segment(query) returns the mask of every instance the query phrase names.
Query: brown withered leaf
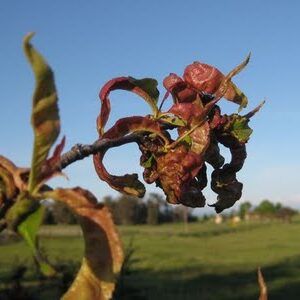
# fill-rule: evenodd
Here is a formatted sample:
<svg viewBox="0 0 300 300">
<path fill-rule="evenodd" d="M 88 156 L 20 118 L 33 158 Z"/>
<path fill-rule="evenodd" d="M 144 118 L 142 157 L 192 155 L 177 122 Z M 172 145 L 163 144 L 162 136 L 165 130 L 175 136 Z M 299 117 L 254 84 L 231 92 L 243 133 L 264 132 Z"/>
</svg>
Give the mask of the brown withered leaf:
<svg viewBox="0 0 300 300">
<path fill-rule="evenodd" d="M 45 193 L 45 196 L 67 204 L 74 212 L 78 217 L 83 232 L 85 243 L 85 252 L 81 267 L 72 285 L 63 297 L 64 300 L 92 300 L 107 300 L 111 299 L 114 290 L 117 277 L 121 269 L 123 261 L 123 251 L 120 239 L 108 208 L 102 204 L 98 203 L 96 198 L 88 191 L 78 187 L 71 189 L 58 189 Z"/>
<path fill-rule="evenodd" d="M 13 179 L 14 184 L 17 189 L 22 190 L 26 190 L 27 188 L 27 181 L 29 174 L 29 169 L 27 168 L 21 168 L 17 167 L 14 163 L 5 157 L 1 155 L 0 156 L 0 166 L 8 172 Z"/>
<path fill-rule="evenodd" d="M 101 103 L 101 108 L 99 116 L 97 118 L 97 129 L 100 136 L 104 135 L 104 128 L 108 120 L 110 113 L 111 108 L 110 103 L 109 95 L 111 91 L 116 90 L 125 90 L 130 91 L 138 95 L 144 99 L 150 106 L 155 116 L 158 110 L 157 105 L 158 95 L 159 97 L 159 92 L 157 88 L 157 81 L 151 78 L 137 79 L 130 77 L 118 77 L 113 79 L 112 79 L 105 84 L 100 91 L 99 96 Z"/>
<path fill-rule="evenodd" d="M 95 169 L 98 175 L 102 180 L 107 182 L 112 188 L 118 191 L 126 194 L 135 196 L 139 197 L 143 197 L 145 193 L 145 188 L 142 182 L 139 181 L 137 174 L 127 174 L 123 176 L 117 176 L 109 174 L 104 165 L 103 160 L 105 153 L 108 149 L 105 151 L 103 151 L 94 155 L 93 158 Z M 168 137 L 164 134 L 159 125 L 159 123 L 147 117 L 134 116 L 134 117 L 122 118 L 116 122 L 114 126 L 105 133 L 102 138 L 115 139 L 126 135 L 131 132 L 145 132 L 152 133 L 156 135 L 161 138 L 162 145 L 169 143 Z"/>
<path fill-rule="evenodd" d="M 32 32 L 25 37 L 23 47 L 24 47 L 24 51 L 32 68 L 36 81 L 33 99 L 31 122 L 34 130 L 34 144 L 31 168 L 28 185 L 30 192 L 33 192 L 38 184 L 41 168 L 47 157 L 50 149 L 58 137 L 60 130 L 60 122 L 57 102 L 58 100 L 54 80 L 53 72 L 40 53 L 36 51 L 34 47 L 31 45 L 30 41 L 33 35 Z"/>
<path fill-rule="evenodd" d="M 259 267 L 257 272 L 258 280 L 258 281 L 260 292 L 259 300 L 266 300 L 268 299 L 268 295 L 267 286 L 264 279 L 263 275 L 260 268 Z"/>
<path fill-rule="evenodd" d="M 9 199 L 13 199 L 17 191 L 17 189 L 15 185 L 13 177 L 10 172 L 0 165 L 0 179 L 2 183 L 3 189 L 2 187 L 2 191 L 5 196 L 5 198 Z"/>
</svg>

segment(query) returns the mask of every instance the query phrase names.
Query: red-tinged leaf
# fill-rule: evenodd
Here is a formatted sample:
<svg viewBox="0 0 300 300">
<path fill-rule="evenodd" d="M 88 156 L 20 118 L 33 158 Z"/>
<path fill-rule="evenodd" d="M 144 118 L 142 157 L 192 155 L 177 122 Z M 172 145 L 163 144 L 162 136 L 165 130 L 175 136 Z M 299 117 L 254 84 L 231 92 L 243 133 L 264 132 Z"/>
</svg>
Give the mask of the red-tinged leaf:
<svg viewBox="0 0 300 300">
<path fill-rule="evenodd" d="M 201 157 L 195 153 L 187 149 L 185 145 L 179 145 L 174 149 L 172 149 L 165 154 L 158 155 L 156 159 L 156 171 L 158 175 L 157 185 L 162 188 L 166 195 L 168 203 L 177 204 L 183 203 L 182 204 L 193 207 L 202 207 L 205 202 L 204 198 L 201 192 L 201 188 L 194 179 L 197 175 L 203 164 Z"/>
<path fill-rule="evenodd" d="M 169 113 L 171 113 L 177 116 L 178 116 L 187 122 L 188 124 L 195 123 L 195 119 L 196 120 L 198 121 L 201 116 L 202 118 L 203 112 L 203 108 L 202 108 L 198 105 L 195 103 L 179 103 L 175 104 L 170 108 Z"/>
<path fill-rule="evenodd" d="M 157 88 L 157 80 L 150 78 L 146 78 L 138 80 L 132 77 L 117 77 L 107 82 L 102 88 L 99 95 L 101 102 L 101 110 L 99 115 L 97 119 L 97 127 L 99 135 L 102 136 L 104 132 L 104 128 L 108 120 L 110 113 L 110 102 L 109 95 L 111 91 L 116 90 L 126 90 L 135 93 L 143 98 L 150 106 L 155 116 L 158 112 L 157 103 L 159 92 Z"/>
<path fill-rule="evenodd" d="M 109 209 L 102 204 L 98 203 L 96 198 L 88 191 L 77 187 L 73 189 L 57 189 L 53 191 L 45 193 L 46 197 L 61 201 L 69 206 L 78 217 L 83 232 L 85 243 L 85 249 L 84 256 L 81 267 L 73 283 L 62 299 L 67 300 L 107 300 L 111 299 L 115 286 L 116 280 L 121 269 L 123 261 L 123 251 L 120 239 L 116 228 L 113 222 Z"/>
<path fill-rule="evenodd" d="M 198 154 L 198 155 L 203 156 L 208 147 L 210 143 L 210 129 L 208 121 L 207 123 L 206 121 L 203 125 L 195 129 L 190 135 L 190 136 L 192 140 L 191 151 Z"/>
<path fill-rule="evenodd" d="M 96 154 L 93 159 L 95 168 L 98 175 L 102 180 L 106 182 L 114 189 L 122 193 L 139 197 L 143 197 L 145 193 L 145 188 L 143 184 L 138 180 L 137 174 L 127 174 L 123 176 L 117 176 L 109 174 L 105 167 L 103 163 L 103 159 L 106 151 Z M 103 136 L 103 138 L 114 139 L 124 136 L 131 132 L 147 132 L 152 133 L 161 138 L 162 142 L 162 146 L 169 143 L 168 137 L 164 134 L 160 127 L 158 123 L 150 118 L 144 117 L 135 116 L 121 119 L 116 122 L 114 126 L 107 131 Z"/>
<path fill-rule="evenodd" d="M 186 82 L 182 80 L 183 79 L 173 73 L 172 73 L 164 79 L 163 84 L 167 91 L 167 92 L 172 94 L 175 103 L 180 102 L 180 103 L 185 102 L 191 102 L 195 100 L 197 96 L 197 94 L 194 90 L 189 88 Z"/>
<path fill-rule="evenodd" d="M 57 167 L 60 161 L 62 152 L 64 148 L 65 144 L 65 137 L 63 137 L 61 141 L 55 148 L 52 156 L 46 160 L 42 166 L 41 167 L 40 173 L 37 181 L 36 190 L 37 190 L 42 186 L 50 179 L 56 176 L 65 176 L 66 178 L 65 174 L 60 171 Z"/>
<path fill-rule="evenodd" d="M 183 79 L 184 77 L 185 82 L 198 91 L 204 93 L 211 94 L 215 94 L 219 87 L 224 77 L 224 75 L 216 68 L 207 64 L 199 62 L 195 62 L 192 64 L 187 66 L 184 72 Z"/>
<path fill-rule="evenodd" d="M 247 106 L 248 101 L 246 96 L 241 92 L 235 84 L 231 82 L 231 78 L 241 71 L 248 63 L 250 58 L 250 54 L 242 64 L 233 70 L 226 76 L 222 73 L 216 68 L 212 66 L 199 62 L 195 62 L 191 65 L 187 66 L 184 72 L 184 80 L 187 84 L 200 93 L 209 94 L 216 94 L 215 97 L 220 99 L 223 97 L 228 100 L 240 105 L 240 109 Z"/>
<path fill-rule="evenodd" d="M 46 164 L 51 167 L 55 166 L 60 160 L 62 152 L 65 146 L 65 142 L 66 140 L 65 136 L 64 136 L 61 141 L 55 148 L 52 156 L 46 160 Z"/>
<path fill-rule="evenodd" d="M 148 117 L 137 116 L 128 117 L 119 119 L 103 136 L 103 138 L 115 139 L 126 135 L 133 132 L 149 132 L 155 134 L 160 137 L 165 144 L 169 144 L 169 139 L 161 129 L 158 122 Z"/>
<path fill-rule="evenodd" d="M 195 126 L 200 123 L 199 127 L 196 128 L 191 132 L 187 135 L 191 138 L 191 151 L 192 151 L 200 155 L 203 155 L 209 145 L 209 136 L 210 130 L 209 123 L 205 121 L 205 117 L 206 119 L 208 114 L 208 110 L 207 108 L 211 105 L 207 104 L 204 108 L 195 103 L 177 103 L 172 106 L 170 110 L 173 114 L 177 115 L 187 122 L 187 126 L 178 130 L 180 134 L 179 138 L 181 141 L 186 139 L 182 139 L 181 136 L 184 136 L 186 132 L 188 132 Z"/>
</svg>

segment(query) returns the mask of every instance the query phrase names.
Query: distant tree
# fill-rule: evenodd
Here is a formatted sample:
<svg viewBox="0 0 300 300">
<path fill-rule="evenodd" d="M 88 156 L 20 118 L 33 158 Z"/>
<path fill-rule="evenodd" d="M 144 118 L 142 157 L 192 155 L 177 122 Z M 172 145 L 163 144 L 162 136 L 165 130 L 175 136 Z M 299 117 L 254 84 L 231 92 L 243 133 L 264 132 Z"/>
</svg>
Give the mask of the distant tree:
<svg viewBox="0 0 300 300">
<path fill-rule="evenodd" d="M 160 208 L 163 202 L 162 196 L 156 193 L 151 193 L 149 196 L 148 200 L 147 198 L 147 224 L 152 225 L 156 225 L 160 223 L 161 219 L 160 217 L 161 213 Z"/>
<path fill-rule="evenodd" d="M 49 204 L 47 205 L 46 214 L 44 221 L 45 224 L 76 224 L 78 223 L 76 218 L 72 212 L 68 207 L 68 206 L 61 202 L 57 201 L 56 201 Z"/>
<path fill-rule="evenodd" d="M 120 222 L 118 223 L 124 225 L 128 225 L 141 224 L 146 223 L 147 212 L 147 208 L 145 204 L 139 198 L 123 195 L 116 199 L 115 218 Z"/>
<path fill-rule="evenodd" d="M 239 216 L 243 219 L 245 216 L 250 210 L 252 206 L 252 204 L 251 203 L 247 201 L 247 202 L 242 203 L 239 207 Z"/>
<path fill-rule="evenodd" d="M 118 204 L 117 202 L 113 197 L 108 195 L 108 196 L 103 197 L 102 202 L 109 208 L 113 218 L 115 224 L 119 225 L 120 223 L 121 225 L 121 219 L 120 221 L 119 215 L 117 211 L 118 207 L 117 209 Z"/>
<path fill-rule="evenodd" d="M 275 214 L 278 209 L 277 209 L 275 204 L 270 201 L 266 199 L 264 200 L 262 200 L 260 204 L 255 208 L 254 212 L 255 212 L 262 215 L 270 215 Z"/>
<path fill-rule="evenodd" d="M 286 222 L 290 222 L 289 223 L 292 221 L 292 217 L 298 213 L 297 211 L 291 208 L 287 207 L 282 207 L 281 205 L 281 207 L 276 213 L 276 217 Z"/>
</svg>

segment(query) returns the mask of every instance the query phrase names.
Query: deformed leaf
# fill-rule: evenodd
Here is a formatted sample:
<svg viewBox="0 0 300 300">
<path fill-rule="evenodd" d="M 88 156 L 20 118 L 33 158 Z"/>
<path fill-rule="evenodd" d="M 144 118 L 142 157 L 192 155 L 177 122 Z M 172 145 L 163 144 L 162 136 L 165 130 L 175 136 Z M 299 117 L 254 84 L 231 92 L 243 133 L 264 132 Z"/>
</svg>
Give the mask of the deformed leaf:
<svg viewBox="0 0 300 300">
<path fill-rule="evenodd" d="M 159 92 L 157 88 L 157 81 L 151 78 L 137 79 L 130 77 L 117 77 L 107 82 L 102 88 L 99 94 L 99 97 L 101 101 L 101 108 L 100 113 L 97 119 L 97 129 L 100 136 L 102 136 L 104 132 L 104 128 L 108 120 L 111 108 L 110 103 L 109 95 L 111 91 L 116 90 L 126 90 L 135 93 L 144 99 L 150 106 L 155 116 L 158 112 L 157 103 Z"/>
<path fill-rule="evenodd" d="M 240 105 L 238 112 L 239 112 L 244 108 L 246 107 L 248 103 L 248 99 L 244 93 L 232 82 L 231 81 L 226 92 L 224 96 L 224 98 L 235 103 Z"/>
<path fill-rule="evenodd" d="M 179 116 L 171 115 L 173 114 L 169 114 L 165 113 L 167 114 L 161 114 L 163 115 L 159 116 L 159 120 L 165 123 L 178 127 L 186 126 L 186 122 L 181 118 Z"/>
<path fill-rule="evenodd" d="M 228 125 L 226 126 L 227 131 L 233 136 L 241 143 L 246 143 L 249 139 L 253 131 L 248 125 L 249 121 L 250 120 L 246 118 L 235 114 L 231 116 L 230 115 L 230 120 Z"/>
<path fill-rule="evenodd" d="M 48 156 L 49 150 L 56 140 L 60 131 L 60 124 L 58 107 L 57 102 L 58 100 L 54 80 L 53 72 L 39 52 L 37 52 L 30 42 L 33 35 L 32 33 L 26 36 L 24 40 L 24 50 L 35 76 L 35 91 L 33 97 L 33 104 L 31 120 L 34 132 L 34 144 L 31 169 L 29 180 L 29 191 L 32 193 L 38 183 L 41 169 L 42 166 Z"/>
<path fill-rule="evenodd" d="M 106 151 L 102 151 L 102 152 L 95 154 L 93 158 L 95 169 L 97 173 L 101 180 L 105 181 L 114 189 L 122 193 L 139 197 L 143 197 L 145 193 L 145 188 L 142 182 L 139 181 L 137 174 L 127 174 L 123 176 L 117 176 L 109 174 L 105 167 L 103 163 L 103 159 Z M 145 117 L 136 116 L 132 117 L 123 118 L 117 121 L 114 126 L 105 133 L 102 138 L 115 139 L 126 135 L 131 132 L 147 132 L 155 134 L 160 137 L 163 143 L 162 145 L 169 143 L 168 139 L 160 128 L 159 124 L 155 121 L 149 118 Z"/>
<path fill-rule="evenodd" d="M 35 259 L 39 265 L 41 273 L 47 277 L 55 276 L 56 272 L 52 266 L 47 262 L 40 251 L 38 241 L 37 234 L 43 219 L 45 208 L 46 207 L 40 206 L 32 213 L 22 222 L 18 225 L 17 230 L 29 246 L 33 254 Z"/>
<path fill-rule="evenodd" d="M 148 159 L 141 164 L 141 166 L 143 166 L 145 168 L 151 168 L 155 160 L 154 156 L 152 155 L 150 155 Z"/>
<path fill-rule="evenodd" d="M 114 290 L 117 277 L 121 269 L 123 261 L 123 252 L 121 242 L 117 231 L 108 208 L 102 204 L 98 203 L 96 198 L 89 191 L 79 188 L 72 189 L 58 189 L 45 193 L 45 196 L 62 202 L 68 205 L 78 217 L 83 232 L 85 243 L 85 252 L 81 267 L 72 285 L 62 299 L 65 300 L 92 300 L 107 300 L 111 299 Z"/>
<path fill-rule="evenodd" d="M 136 79 L 132 77 L 129 77 L 129 81 L 130 80 L 132 84 L 134 84 L 137 88 L 136 92 L 138 93 L 138 89 L 140 89 L 139 94 L 140 95 L 148 101 L 157 104 L 157 103 L 159 96 L 159 90 L 157 89 L 158 83 L 156 79 L 150 78 Z"/>
</svg>

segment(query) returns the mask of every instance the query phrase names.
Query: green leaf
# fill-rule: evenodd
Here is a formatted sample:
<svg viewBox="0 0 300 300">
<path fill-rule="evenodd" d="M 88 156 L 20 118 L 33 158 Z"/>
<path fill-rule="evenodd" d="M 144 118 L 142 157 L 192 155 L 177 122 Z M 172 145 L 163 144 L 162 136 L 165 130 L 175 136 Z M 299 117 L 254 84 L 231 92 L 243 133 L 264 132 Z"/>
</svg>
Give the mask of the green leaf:
<svg viewBox="0 0 300 300">
<path fill-rule="evenodd" d="M 238 115 L 234 115 L 234 117 L 230 124 L 230 130 L 231 134 L 239 140 L 239 142 L 244 143 L 246 143 L 248 140 L 253 131 L 248 125 L 249 121 L 250 120 L 246 118 Z"/>
<path fill-rule="evenodd" d="M 153 155 L 151 153 L 151 155 L 146 161 L 141 164 L 144 168 L 151 168 L 153 164 L 155 161 L 155 159 Z"/>
<path fill-rule="evenodd" d="M 36 238 L 39 228 L 43 219 L 43 217 L 45 209 L 43 206 L 39 206 L 39 208 L 27 217 L 18 227 L 18 231 L 20 234 L 28 244 L 34 253 L 36 250 L 37 243 Z"/>
<path fill-rule="evenodd" d="M 193 142 L 193 141 L 190 135 L 186 135 L 181 141 L 183 143 L 185 143 L 189 146 L 191 146 Z"/>
<path fill-rule="evenodd" d="M 141 89 L 152 98 L 155 104 L 157 104 L 159 96 L 159 90 L 157 89 L 158 83 L 156 79 L 150 78 L 136 79 L 132 77 L 129 77 L 130 81 L 136 86 Z"/>
<path fill-rule="evenodd" d="M 166 123 L 170 124 L 174 126 L 181 127 L 186 126 L 186 122 L 183 119 L 178 116 L 177 116 L 170 114 L 164 114 L 160 116 L 159 119 Z"/>
<path fill-rule="evenodd" d="M 60 130 L 60 122 L 57 102 L 58 100 L 54 80 L 53 72 L 39 52 L 37 52 L 33 46 L 29 43 L 33 35 L 32 33 L 26 36 L 24 40 L 24 51 L 28 59 L 34 73 L 36 82 L 35 87 L 35 91 L 33 97 L 33 104 L 31 120 L 34 132 L 34 143 L 31 170 L 29 178 L 29 191 L 33 192 L 39 182 L 40 178 L 41 168 L 47 157 L 50 149 L 58 137 Z"/>
<path fill-rule="evenodd" d="M 39 265 L 42 274 L 48 277 L 54 276 L 56 272 L 55 271 L 52 266 L 50 266 L 42 255 L 39 249 L 38 241 L 37 236 L 38 231 L 42 222 L 45 210 L 45 207 L 40 205 L 36 210 L 32 213 L 22 222 L 21 222 L 17 228 L 18 233 L 22 236 L 29 246 L 35 258 Z"/>
</svg>

